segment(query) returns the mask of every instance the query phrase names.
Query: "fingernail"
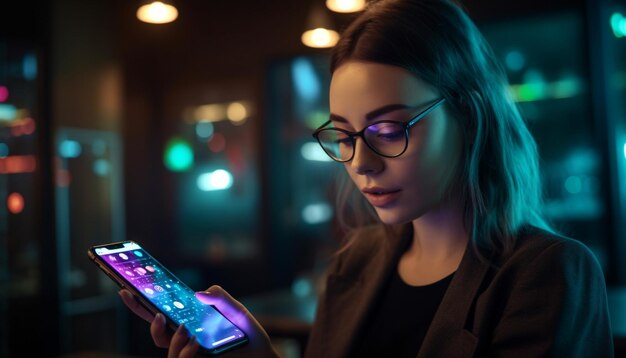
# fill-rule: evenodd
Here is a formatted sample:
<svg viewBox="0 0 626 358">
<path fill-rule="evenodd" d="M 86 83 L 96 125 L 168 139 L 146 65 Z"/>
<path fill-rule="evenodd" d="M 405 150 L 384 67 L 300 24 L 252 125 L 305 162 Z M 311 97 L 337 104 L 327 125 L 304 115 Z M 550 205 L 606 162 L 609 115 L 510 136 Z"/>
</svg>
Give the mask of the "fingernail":
<svg viewBox="0 0 626 358">
<path fill-rule="evenodd" d="M 183 323 L 178 327 L 177 332 L 177 334 L 183 335 L 183 336 L 187 337 L 189 336 L 189 332 Z"/>
</svg>

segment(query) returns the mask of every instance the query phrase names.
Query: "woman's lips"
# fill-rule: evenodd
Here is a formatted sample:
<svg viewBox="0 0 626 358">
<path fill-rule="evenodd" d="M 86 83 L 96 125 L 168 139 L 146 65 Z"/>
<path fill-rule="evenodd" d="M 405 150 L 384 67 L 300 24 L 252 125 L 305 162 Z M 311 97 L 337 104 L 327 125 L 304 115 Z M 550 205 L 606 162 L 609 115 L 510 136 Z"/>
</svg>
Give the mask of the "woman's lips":
<svg viewBox="0 0 626 358">
<path fill-rule="evenodd" d="M 391 204 L 399 198 L 401 190 L 386 190 L 368 189 L 364 189 L 363 193 L 367 199 L 373 206 L 378 207 L 383 207 L 387 206 Z"/>
</svg>

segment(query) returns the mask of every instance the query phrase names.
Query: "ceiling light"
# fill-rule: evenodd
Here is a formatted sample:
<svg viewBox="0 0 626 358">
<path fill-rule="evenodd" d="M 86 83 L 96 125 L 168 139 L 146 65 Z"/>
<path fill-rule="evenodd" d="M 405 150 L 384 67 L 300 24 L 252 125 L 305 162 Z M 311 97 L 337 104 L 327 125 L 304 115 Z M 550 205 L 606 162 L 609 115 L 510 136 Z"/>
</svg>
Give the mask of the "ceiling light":
<svg viewBox="0 0 626 358">
<path fill-rule="evenodd" d="M 366 4 L 366 0 L 326 0 L 326 4 L 327 8 L 335 12 L 344 13 L 349 13 L 361 11 L 365 9 Z"/>
<path fill-rule="evenodd" d="M 147 3 L 141 6 L 137 11 L 137 18 L 142 21 L 147 23 L 158 24 L 163 24 L 171 22 L 175 20 L 178 16 L 178 10 L 173 5 L 159 1 L 152 1 L 154 2 Z"/>
<path fill-rule="evenodd" d="M 327 48 L 332 47 L 339 41 L 339 34 L 334 30 L 332 28 L 331 20 L 326 10 L 321 6 L 314 6 L 309 13 L 306 29 L 302 35 L 301 40 L 306 46 L 316 48 Z"/>
</svg>

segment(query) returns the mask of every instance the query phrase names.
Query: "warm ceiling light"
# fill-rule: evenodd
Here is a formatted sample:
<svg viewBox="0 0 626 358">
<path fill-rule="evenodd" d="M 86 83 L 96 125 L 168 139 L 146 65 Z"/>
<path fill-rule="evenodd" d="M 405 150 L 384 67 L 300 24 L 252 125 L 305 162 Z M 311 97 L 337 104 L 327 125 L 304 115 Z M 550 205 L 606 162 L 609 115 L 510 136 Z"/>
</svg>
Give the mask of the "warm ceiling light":
<svg viewBox="0 0 626 358">
<path fill-rule="evenodd" d="M 302 34 L 301 39 L 304 44 L 309 47 L 318 48 L 326 48 L 333 47 L 337 43 L 339 39 L 339 35 L 336 31 L 323 28 L 318 28 L 306 31 Z"/>
<path fill-rule="evenodd" d="M 341 13 L 348 13 L 361 11 L 365 9 L 366 1 L 364 0 L 326 0 L 326 4 L 327 8 L 333 11 Z"/>
<path fill-rule="evenodd" d="M 332 22 L 327 10 L 322 5 L 315 3 L 309 12 L 305 30 L 301 36 L 301 40 L 304 45 L 315 48 L 327 48 L 335 46 L 339 39 L 339 35 L 337 31 L 332 30 L 333 27 Z"/>
<path fill-rule="evenodd" d="M 153 2 L 142 6 L 137 10 L 137 18 L 144 22 L 156 24 L 161 24 L 168 23 L 174 21 L 178 16 L 178 11 L 174 6 L 158 1 Z"/>
</svg>

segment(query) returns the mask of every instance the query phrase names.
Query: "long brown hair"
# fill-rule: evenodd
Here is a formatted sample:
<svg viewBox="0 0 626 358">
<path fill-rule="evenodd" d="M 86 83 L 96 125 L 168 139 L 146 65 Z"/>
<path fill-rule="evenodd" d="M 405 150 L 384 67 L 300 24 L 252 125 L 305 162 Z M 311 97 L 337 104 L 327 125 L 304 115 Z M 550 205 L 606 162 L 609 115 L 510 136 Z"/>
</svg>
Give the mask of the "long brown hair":
<svg viewBox="0 0 626 358">
<path fill-rule="evenodd" d="M 537 146 L 516 105 L 508 95 L 506 74 L 487 42 L 461 6 L 450 0 L 382 0 L 373 3 L 344 31 L 331 56 L 331 74 L 346 61 L 354 60 L 399 66 L 437 88 L 446 99 L 446 104 L 460 124 L 464 135 L 463 159 L 457 182 L 458 190 L 463 200 L 466 223 L 470 226 L 472 247 L 483 249 L 490 253 L 509 254 L 515 245 L 515 238 L 523 225 L 533 225 L 553 232 L 542 213 L 542 193 Z M 363 209 L 363 198 L 359 197 L 355 205 L 354 185 L 346 182 L 338 207 L 341 222 L 346 228 L 375 221 L 371 208 Z"/>
</svg>

